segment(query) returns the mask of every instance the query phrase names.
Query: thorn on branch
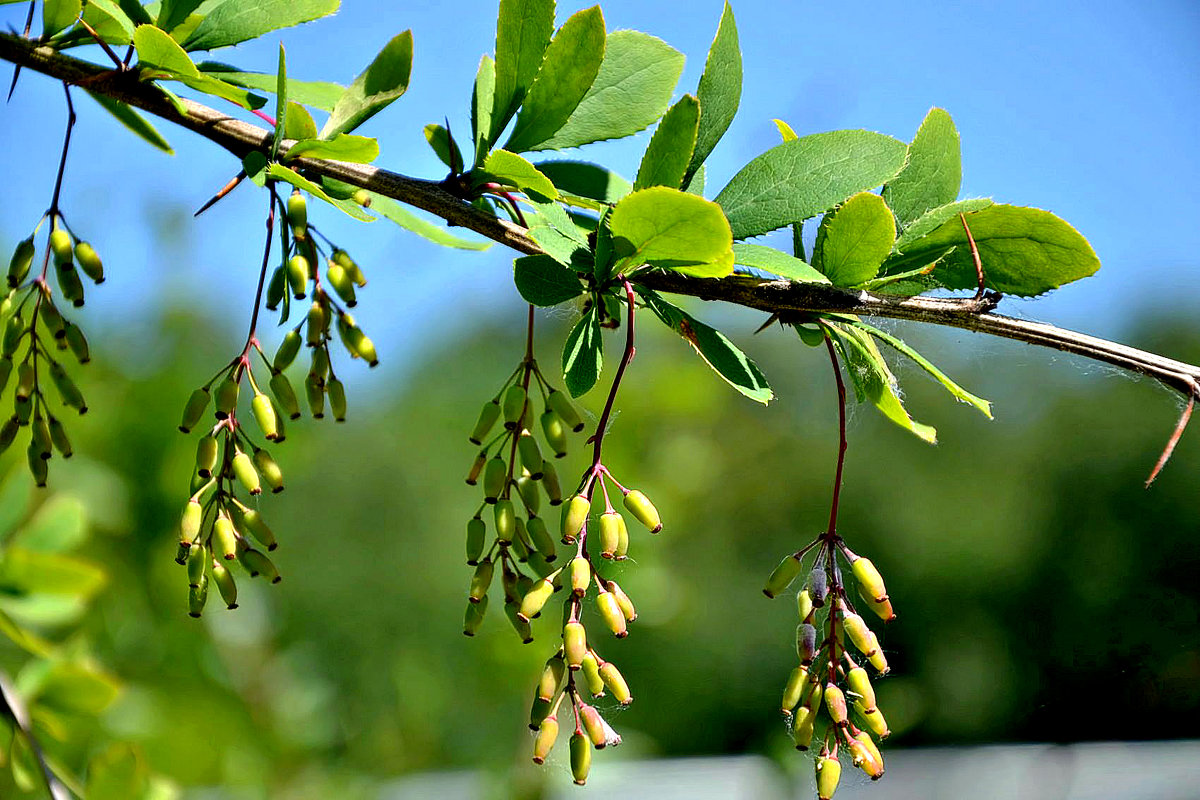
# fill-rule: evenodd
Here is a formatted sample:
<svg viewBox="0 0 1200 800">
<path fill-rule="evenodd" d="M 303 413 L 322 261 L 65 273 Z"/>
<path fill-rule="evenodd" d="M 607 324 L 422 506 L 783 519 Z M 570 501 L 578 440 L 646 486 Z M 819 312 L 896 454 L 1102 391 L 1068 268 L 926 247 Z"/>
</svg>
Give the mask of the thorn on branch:
<svg viewBox="0 0 1200 800">
<path fill-rule="evenodd" d="M 242 170 L 213 196 L 194 213 L 192 217 L 197 217 L 226 196 L 235 188 L 247 177 L 245 171 Z"/>
<path fill-rule="evenodd" d="M 1181 414 L 1176 426 L 1151 472 L 1144 484 L 1147 489 L 1153 483 L 1171 456 L 1190 420 L 1200 388 L 1194 380 L 1189 377 L 1180 375 L 1179 379 L 1188 386 L 1189 390 L 1188 400 Z"/>
</svg>

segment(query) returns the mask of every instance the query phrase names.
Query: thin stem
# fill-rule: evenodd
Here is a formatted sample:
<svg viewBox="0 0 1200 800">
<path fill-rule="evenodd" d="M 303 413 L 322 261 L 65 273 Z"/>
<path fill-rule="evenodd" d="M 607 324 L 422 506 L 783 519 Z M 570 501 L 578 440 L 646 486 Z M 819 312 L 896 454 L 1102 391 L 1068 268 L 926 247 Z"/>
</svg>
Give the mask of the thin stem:
<svg viewBox="0 0 1200 800">
<path fill-rule="evenodd" d="M 264 251 L 247 338 L 240 360 L 238 368 L 239 374 L 248 364 L 248 357 L 256 341 L 256 329 L 260 311 L 265 282 L 270 256 L 275 216 L 276 199 L 272 186 L 268 200 L 269 209 L 266 224 L 266 233 Z"/>
<path fill-rule="evenodd" d="M 625 348 L 607 398 L 593 438 L 594 446 L 591 471 L 594 474 L 601 469 L 601 454 L 604 437 L 617 393 L 625 371 L 635 354 L 635 301 L 632 285 L 624 275 L 619 275 L 615 278 L 621 282 L 625 290 L 628 308 L 627 319 L 627 332 Z"/>
<path fill-rule="evenodd" d="M 831 540 L 836 536 L 836 528 L 843 474 L 844 460 L 847 447 L 846 422 L 846 391 L 835 349 L 829 331 L 822 326 L 825 336 L 824 341 L 830 357 L 836 383 L 838 396 L 839 428 L 839 446 L 834 484 L 833 488 L 829 522 L 826 537 Z M 831 548 L 829 560 L 833 561 L 833 553 Z"/>
<path fill-rule="evenodd" d="M 63 87 L 68 109 L 68 120 L 55 183 L 50 206 L 51 224 L 53 228 L 54 221 L 53 217 L 58 214 L 61 190 L 65 169 L 65 164 L 70 144 L 72 131 L 76 121 L 76 116 L 69 90 L 69 85 L 64 80 Z"/>
</svg>

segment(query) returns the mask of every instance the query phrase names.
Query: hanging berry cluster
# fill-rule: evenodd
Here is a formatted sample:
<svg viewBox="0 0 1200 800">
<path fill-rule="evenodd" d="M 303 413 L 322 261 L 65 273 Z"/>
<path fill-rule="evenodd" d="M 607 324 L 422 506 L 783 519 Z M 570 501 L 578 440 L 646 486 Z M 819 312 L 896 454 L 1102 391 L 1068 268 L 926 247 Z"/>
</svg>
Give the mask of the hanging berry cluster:
<svg viewBox="0 0 1200 800">
<path fill-rule="evenodd" d="M 251 578 L 262 574 L 275 584 L 282 578 L 273 562 L 250 542 L 252 538 L 269 551 L 276 549 L 276 538 L 255 506 L 265 484 L 274 494 L 284 490 L 282 471 L 267 449 L 246 429 L 238 415 L 243 379 L 253 393 L 249 408 L 264 442 L 278 444 L 285 440 L 285 416 L 292 421 L 302 416 L 299 400 L 286 373 L 305 343 L 311 351 L 311 366 L 304 380 L 307 403 L 313 418 L 324 418 L 326 398 L 335 421 L 342 422 L 347 417 L 345 388 L 334 372 L 330 348 L 334 324 L 351 359 L 361 358 L 373 367 L 379 362 L 373 343 L 325 289 L 328 284 L 348 307 L 356 304 L 355 287 L 366 284 L 359 266 L 341 249 L 331 246 L 324 282 L 310 267 L 324 251 L 313 238 L 321 234 L 308 223 L 305 197 L 297 191 L 288 199 L 285 211 L 288 227 L 279 234 L 284 263 L 275 270 L 267 292 L 267 309 L 276 310 L 282 302 L 281 325 L 288 320 L 291 300 L 314 299 L 307 315 L 285 334 L 273 358 L 266 357 L 256 333 L 273 236 L 276 208 L 284 208 L 272 189 L 263 261 L 249 332 L 243 351 L 194 392 L 186 404 L 179 430 L 187 434 L 199 424 L 212 401 L 216 421 L 199 439 L 189 498 L 182 516 L 177 562 L 187 567 L 189 582 L 189 614 L 199 618 L 207 601 L 210 580 L 216 584 L 228 608 L 237 607 L 237 591 L 234 576 L 224 562 L 238 562 Z M 252 367 L 254 353 L 269 376 L 265 392 Z M 249 496 L 240 500 L 239 490 Z"/>
</svg>

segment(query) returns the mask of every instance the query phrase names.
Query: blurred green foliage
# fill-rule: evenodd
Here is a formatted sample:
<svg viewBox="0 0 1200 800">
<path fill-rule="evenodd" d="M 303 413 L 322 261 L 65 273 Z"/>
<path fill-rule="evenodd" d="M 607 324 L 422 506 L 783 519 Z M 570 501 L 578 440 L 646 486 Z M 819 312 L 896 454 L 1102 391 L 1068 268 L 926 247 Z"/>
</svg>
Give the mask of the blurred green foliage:
<svg viewBox="0 0 1200 800">
<path fill-rule="evenodd" d="M 139 745 L 149 768 L 187 787 L 220 787 L 215 797 L 368 798 L 379 780 L 416 770 L 479 767 L 535 796 L 544 774 L 528 763 L 527 701 L 544 659 L 558 644 L 553 623 L 535 623 L 535 643 L 522 646 L 497 607 L 473 640 L 460 634 L 467 583 L 463 538 L 478 495 L 462 482 L 475 450 L 465 441 L 477 411 L 522 356 L 523 310 L 514 300 L 510 312 L 481 320 L 455 341 L 425 342 L 424 357 L 403 375 L 357 370 L 348 423 L 292 424 L 287 444 L 275 448 L 288 490 L 261 501 L 281 542 L 276 558 L 285 580 L 275 588 L 243 579 L 241 608 L 230 613 L 213 604 L 200 622 L 186 617 L 186 581 L 172 560 L 195 442 L 175 431 L 183 401 L 233 351 L 236 326 L 169 310 L 153 322 L 155 347 L 136 349 L 137 332 L 96 333 L 97 362 L 80 377 L 94 410 L 78 428 L 75 458 L 55 469 L 56 496 L 33 515 L 79 502 L 95 533 L 70 542 L 108 575 L 76 633 L 125 687 L 99 720 L 107 736 Z M 911 413 L 938 427 L 942 444 L 933 449 L 862 406 L 852 416 L 840 531 L 855 550 L 872 558 L 885 575 L 899 618 L 882 634 L 893 675 L 878 684 L 880 699 L 900 745 L 1008 740 L 1064 741 L 1195 736 L 1200 699 L 1199 551 L 1195 510 L 1200 439 L 1189 432 L 1159 482 L 1147 492 L 1141 483 L 1175 420 L 1176 399 L 1164 390 L 1081 362 L 967 334 L 921 331 L 890 325 L 969 389 L 995 402 L 996 422 L 948 403 L 942 390 L 915 368 L 898 368 Z M 739 339 L 770 379 L 780 398 L 765 410 L 722 384 L 679 338 L 646 318 L 604 459 L 627 484 L 650 492 L 666 524 L 657 537 L 638 530 L 619 578 L 642 614 L 626 640 L 602 644 L 630 681 L 636 702 L 614 720 L 627 744 L 595 761 L 600 772 L 626 757 L 766 751 L 789 773 L 808 772 L 808 760 L 792 751 L 776 706 L 794 657 L 791 595 L 768 602 L 760 585 L 781 556 L 811 539 L 825 525 L 836 446 L 835 395 L 826 354 L 774 329 L 751 338 L 759 319 L 696 304 L 689 310 Z M 1156 317 L 1134 341 L 1195 362 L 1200 338 Z M 539 315 L 538 353 L 547 368 L 556 363 L 569 314 Z M 565 484 L 584 467 L 584 446 L 558 465 Z M 0 658 L 10 670 L 27 656 L 4 642 Z M 595 419 L 605 394 L 599 388 L 582 400 Z M 81 759 L 101 746 L 90 738 L 69 752 Z M 113 362 L 113 353 L 143 352 L 135 366 Z"/>
</svg>

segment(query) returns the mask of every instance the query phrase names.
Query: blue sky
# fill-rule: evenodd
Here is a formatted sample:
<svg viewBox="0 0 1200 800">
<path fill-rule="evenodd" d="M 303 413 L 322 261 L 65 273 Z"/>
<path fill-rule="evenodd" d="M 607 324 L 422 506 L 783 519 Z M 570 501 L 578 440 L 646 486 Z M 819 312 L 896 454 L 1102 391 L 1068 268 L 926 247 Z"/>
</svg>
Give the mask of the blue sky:
<svg viewBox="0 0 1200 800">
<path fill-rule="evenodd" d="M 1200 305 L 1200 156 L 1200 5 L 1193 2 L 793 3 L 748 0 L 734 4 L 746 65 L 740 114 L 709 163 L 709 196 L 747 161 L 778 141 L 771 118 L 782 117 L 801 134 L 840 128 L 867 128 L 908 140 L 931 105 L 949 109 L 963 137 L 964 194 L 1049 209 L 1071 222 L 1090 239 L 1105 265 L 1096 277 L 1037 301 L 1007 304 L 1008 311 L 1118 337 L 1130 312 L 1170 301 L 1190 311 Z M 168 158 L 124 133 L 86 97 L 77 97 L 80 121 L 69 163 L 63 201 L 69 221 L 95 243 L 105 257 L 111 280 L 90 296 L 84 326 L 149 324 L 144 306 L 168 295 L 230 309 L 232 341 L 249 311 L 261 250 L 262 198 L 244 187 L 193 223 L 189 214 L 238 169 L 221 150 L 168 124 L 159 126 L 177 150 Z M 287 48 L 291 76 L 349 83 L 391 35 L 411 26 L 415 39 L 413 82 L 407 95 L 359 131 L 381 139 L 381 166 L 416 176 L 440 177 L 443 172 L 424 143 L 421 126 L 448 116 L 454 129 L 467 130 L 467 101 L 479 56 L 494 47 L 495 3 L 472 0 L 458 3 L 345 1 L 337 16 L 213 56 L 248 69 L 272 71 L 280 37 Z M 331 212 L 316 212 L 318 225 L 353 252 L 373 280 L 360 295 L 360 319 L 380 343 L 385 363 L 418 351 L 425 336 L 450 333 L 470 314 L 520 308 L 509 278 L 510 254 L 497 247 L 482 255 L 440 249 L 382 222 L 359 226 Z M 25 237 L 49 200 L 65 114 L 60 90 L 38 75 L 25 75 L 11 103 L 0 107 L 0 174 L 8 191 L 0 208 L 0 243 Z M 678 91 L 694 91 L 722 6 L 714 0 L 684 3 L 622 0 L 603 4 L 608 29 L 635 28 L 661 36 L 689 58 Z M 604 160 L 629 176 L 647 139 L 643 137 L 567 154 Z M 0 7 L 0 24 L 22 25 L 24 4 Z M 162 244 L 149 236 L 156 223 L 172 233 Z M 560 3 L 559 21 L 584 4 Z"/>
</svg>

